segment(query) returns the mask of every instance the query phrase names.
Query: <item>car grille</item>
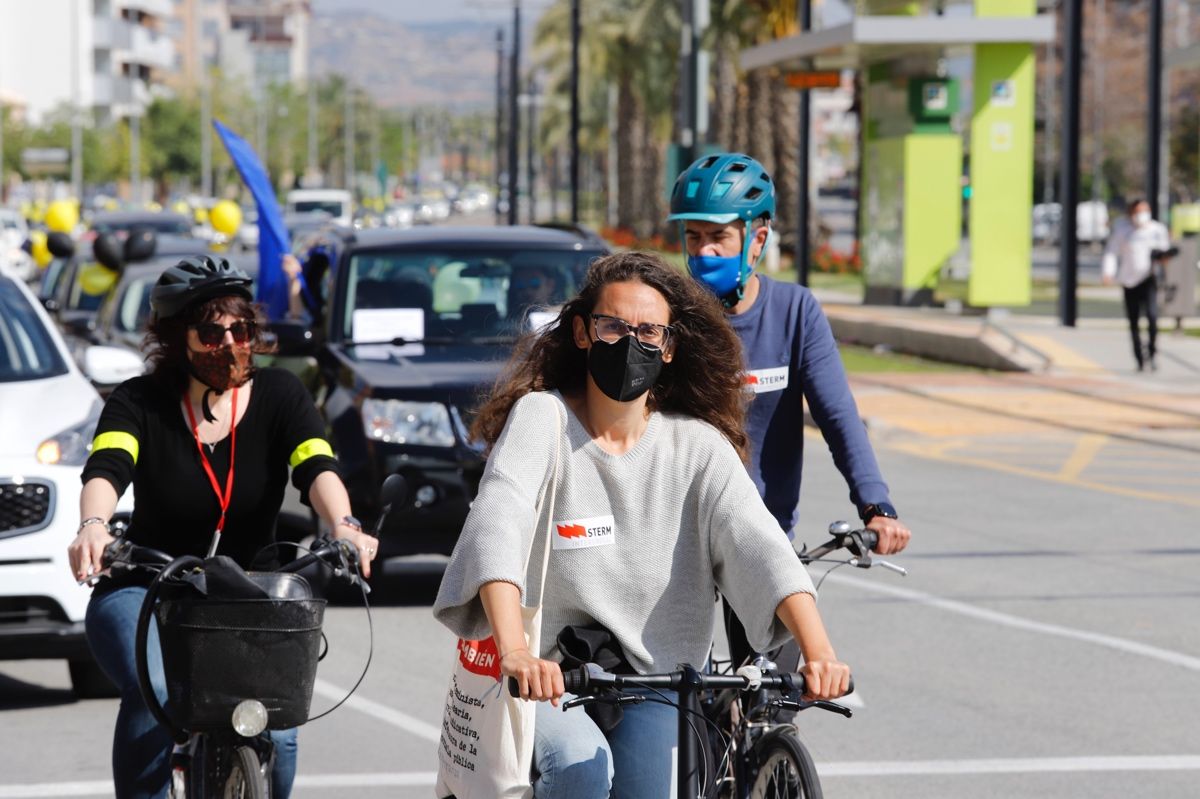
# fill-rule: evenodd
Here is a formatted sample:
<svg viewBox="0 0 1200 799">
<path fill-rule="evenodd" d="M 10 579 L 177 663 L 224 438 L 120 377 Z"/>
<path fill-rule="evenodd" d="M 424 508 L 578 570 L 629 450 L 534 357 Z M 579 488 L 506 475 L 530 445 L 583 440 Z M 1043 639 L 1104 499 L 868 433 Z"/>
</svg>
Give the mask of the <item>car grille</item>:
<svg viewBox="0 0 1200 799">
<path fill-rule="evenodd" d="M 47 525 L 50 517 L 53 499 L 53 485 L 45 482 L 16 482 L 0 479 L 0 538 L 34 531 Z"/>
</svg>

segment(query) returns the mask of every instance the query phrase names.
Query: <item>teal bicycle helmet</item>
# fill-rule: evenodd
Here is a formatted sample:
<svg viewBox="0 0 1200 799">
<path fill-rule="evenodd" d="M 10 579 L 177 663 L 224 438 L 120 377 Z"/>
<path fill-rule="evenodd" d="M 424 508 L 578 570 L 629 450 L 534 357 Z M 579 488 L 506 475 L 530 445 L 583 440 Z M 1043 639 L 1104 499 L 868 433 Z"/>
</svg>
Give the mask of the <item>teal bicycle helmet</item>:
<svg viewBox="0 0 1200 799">
<path fill-rule="evenodd" d="M 741 256 L 688 255 L 687 262 L 690 273 L 714 293 L 726 307 L 732 307 L 742 300 L 746 284 L 755 268 L 749 258 L 752 239 L 751 224 L 761 219 L 769 224 L 775 213 L 775 190 L 770 176 L 758 161 L 743 153 L 723 153 L 704 156 L 696 161 L 680 174 L 672 191 L 669 221 L 679 221 L 681 241 L 686 241 L 686 223 L 690 220 L 726 225 L 740 220 L 745 225 Z"/>
<path fill-rule="evenodd" d="M 724 153 L 705 156 L 696 161 L 680 174 L 672 191 L 669 220 L 697 220 L 725 224 L 739 219 L 747 223 L 761 218 L 772 219 L 775 212 L 775 188 L 770 176 L 758 161 L 743 153 Z"/>
</svg>

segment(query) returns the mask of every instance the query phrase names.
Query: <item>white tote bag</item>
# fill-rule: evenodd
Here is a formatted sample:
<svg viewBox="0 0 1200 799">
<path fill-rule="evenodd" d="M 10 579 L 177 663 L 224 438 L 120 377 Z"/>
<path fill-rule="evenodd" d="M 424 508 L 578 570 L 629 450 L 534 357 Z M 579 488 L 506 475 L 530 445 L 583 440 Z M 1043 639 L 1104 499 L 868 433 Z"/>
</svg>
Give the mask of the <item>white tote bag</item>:
<svg viewBox="0 0 1200 799">
<path fill-rule="evenodd" d="M 435 795 L 460 799 L 529 799 L 533 794 L 530 782 L 534 737 L 535 703 L 509 696 L 506 681 L 500 672 L 500 656 L 493 637 L 478 641 L 458 640 L 458 656 L 447 693 L 438 753 L 439 764 Z M 551 546 L 551 521 L 548 521 L 537 593 L 537 606 L 520 608 L 529 652 L 540 653 L 541 625 L 541 606 Z M 548 489 L 543 494 L 543 503 L 549 501 L 547 519 L 552 521 L 556 485 L 560 470 L 558 441 Z M 526 559 L 526 574 L 533 548 L 532 544 Z M 543 504 L 538 504 L 536 519 L 540 519 Z M 534 596 L 527 587 L 526 597 Z"/>
</svg>

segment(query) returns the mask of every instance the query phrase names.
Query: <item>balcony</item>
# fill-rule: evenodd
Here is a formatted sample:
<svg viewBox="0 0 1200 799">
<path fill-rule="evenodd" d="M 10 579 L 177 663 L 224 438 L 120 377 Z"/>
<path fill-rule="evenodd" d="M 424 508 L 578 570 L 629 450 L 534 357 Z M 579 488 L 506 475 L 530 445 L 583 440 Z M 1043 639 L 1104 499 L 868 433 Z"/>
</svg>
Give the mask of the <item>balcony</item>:
<svg viewBox="0 0 1200 799">
<path fill-rule="evenodd" d="M 162 18 L 173 16 L 173 10 L 171 0 L 116 0 L 113 5 L 118 12 L 122 10 L 140 11 L 149 15 Z"/>
<path fill-rule="evenodd" d="M 135 78 L 119 77 L 112 80 L 113 89 L 112 98 L 112 111 L 115 116 L 121 117 L 141 114 L 152 99 L 148 86 L 144 81 Z"/>
<path fill-rule="evenodd" d="M 122 52 L 121 56 L 124 61 L 164 70 L 174 68 L 174 43 L 167 37 L 143 26 L 129 25 L 130 35 L 129 47 Z"/>
<path fill-rule="evenodd" d="M 130 48 L 132 24 L 120 19 L 109 17 L 93 17 L 93 48 L 97 50 L 123 50 Z"/>
<path fill-rule="evenodd" d="M 95 106 L 102 106 L 106 107 L 112 105 L 114 98 L 114 78 L 110 75 L 105 75 L 97 74 L 93 76 L 93 99 L 92 101 Z"/>
</svg>

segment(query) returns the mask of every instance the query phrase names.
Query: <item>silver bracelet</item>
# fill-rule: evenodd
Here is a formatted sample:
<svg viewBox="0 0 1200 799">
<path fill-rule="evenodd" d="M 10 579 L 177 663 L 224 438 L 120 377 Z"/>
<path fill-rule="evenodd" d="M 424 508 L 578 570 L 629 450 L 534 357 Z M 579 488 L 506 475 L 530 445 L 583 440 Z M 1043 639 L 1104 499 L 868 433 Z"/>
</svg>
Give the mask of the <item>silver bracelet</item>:
<svg viewBox="0 0 1200 799">
<path fill-rule="evenodd" d="M 97 516 L 93 516 L 83 520 L 77 530 L 77 535 L 82 532 L 84 528 L 92 524 L 103 524 L 110 533 L 111 531 L 111 526 L 107 520 Z"/>
</svg>

